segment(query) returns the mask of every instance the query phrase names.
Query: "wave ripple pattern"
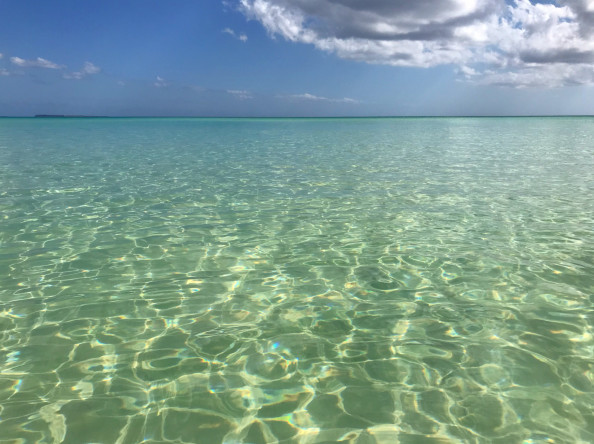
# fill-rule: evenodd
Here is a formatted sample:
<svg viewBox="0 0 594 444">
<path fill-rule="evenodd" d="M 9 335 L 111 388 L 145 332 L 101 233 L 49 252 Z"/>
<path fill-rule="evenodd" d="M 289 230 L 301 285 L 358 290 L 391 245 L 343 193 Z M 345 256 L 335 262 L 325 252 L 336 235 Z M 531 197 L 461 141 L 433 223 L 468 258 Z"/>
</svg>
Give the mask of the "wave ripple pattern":
<svg viewBox="0 0 594 444">
<path fill-rule="evenodd" d="M 594 118 L 400 118 L 376 119 L 0 119 L 0 443 L 208 444 L 315 443 L 594 443 Z"/>
</svg>

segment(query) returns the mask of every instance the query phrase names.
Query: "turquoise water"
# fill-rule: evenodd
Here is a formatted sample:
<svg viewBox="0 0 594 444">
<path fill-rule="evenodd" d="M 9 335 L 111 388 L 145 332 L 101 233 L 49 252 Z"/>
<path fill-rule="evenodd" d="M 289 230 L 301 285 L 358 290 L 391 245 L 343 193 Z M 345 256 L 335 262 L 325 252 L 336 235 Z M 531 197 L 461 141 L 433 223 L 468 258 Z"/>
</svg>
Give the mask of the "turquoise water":
<svg viewBox="0 0 594 444">
<path fill-rule="evenodd" d="M 389 119 L 0 119 L 0 443 L 357 443 L 594 443 L 594 118 L 401 118 Z"/>
</svg>

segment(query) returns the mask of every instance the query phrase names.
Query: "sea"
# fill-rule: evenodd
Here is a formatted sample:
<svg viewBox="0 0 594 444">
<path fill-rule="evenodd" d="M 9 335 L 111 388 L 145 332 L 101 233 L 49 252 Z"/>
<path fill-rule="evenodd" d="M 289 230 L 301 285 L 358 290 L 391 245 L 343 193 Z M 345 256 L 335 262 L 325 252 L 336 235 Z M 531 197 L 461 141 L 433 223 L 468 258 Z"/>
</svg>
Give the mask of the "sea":
<svg viewBox="0 0 594 444">
<path fill-rule="evenodd" d="M 303 118 L 297 119 L 197 118 L 0 118 L 0 443 L 204 444 L 587 443 L 594 442 L 594 123 L 593 117 L 454 118 Z"/>
</svg>

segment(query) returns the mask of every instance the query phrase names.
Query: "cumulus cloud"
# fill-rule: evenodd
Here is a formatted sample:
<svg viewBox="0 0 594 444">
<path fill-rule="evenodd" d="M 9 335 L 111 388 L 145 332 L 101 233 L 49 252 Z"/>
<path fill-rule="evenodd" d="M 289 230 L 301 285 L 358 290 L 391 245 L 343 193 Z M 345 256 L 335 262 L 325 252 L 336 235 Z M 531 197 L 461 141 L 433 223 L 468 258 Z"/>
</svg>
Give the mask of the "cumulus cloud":
<svg viewBox="0 0 594 444">
<path fill-rule="evenodd" d="M 580 25 L 580 30 L 584 36 L 591 36 L 594 32 L 594 3 L 590 0 L 564 0 L 563 3 L 568 5 L 575 14 L 576 18 Z"/>
<path fill-rule="evenodd" d="M 400 0 L 237 0 L 240 8 L 248 18 L 259 21 L 272 37 L 279 36 L 291 41 L 313 45 L 318 49 L 336 54 L 340 57 L 364 62 L 415 67 L 431 67 L 439 65 L 457 65 L 462 76 L 469 81 L 522 87 L 535 86 L 556 86 L 594 83 L 594 2 L 590 0 L 560 0 L 550 3 L 527 0 Z"/>
<path fill-rule="evenodd" d="M 350 103 L 354 104 L 359 103 L 356 99 L 348 98 L 334 99 L 321 96 L 317 96 L 309 93 L 305 93 L 301 94 L 298 94 L 286 96 L 280 96 L 278 97 L 297 100 L 314 101 L 320 101 L 338 103 Z"/>
<path fill-rule="evenodd" d="M 102 70 L 91 62 L 85 62 L 81 70 L 79 71 L 64 74 L 63 77 L 67 79 L 72 79 L 79 80 L 91 75 L 99 73 Z"/>
<path fill-rule="evenodd" d="M 228 34 L 237 39 L 243 42 L 247 42 L 248 38 L 246 34 L 242 33 L 241 34 L 237 34 L 235 31 L 230 28 L 226 28 L 221 32 Z"/>
<path fill-rule="evenodd" d="M 20 67 L 33 67 L 51 69 L 63 69 L 64 67 L 48 60 L 40 57 L 30 60 L 23 59 L 19 57 L 11 57 L 10 59 L 11 63 Z"/>
<path fill-rule="evenodd" d="M 254 98 L 251 92 L 244 90 L 227 90 L 227 93 L 241 100 L 253 99 Z"/>
</svg>

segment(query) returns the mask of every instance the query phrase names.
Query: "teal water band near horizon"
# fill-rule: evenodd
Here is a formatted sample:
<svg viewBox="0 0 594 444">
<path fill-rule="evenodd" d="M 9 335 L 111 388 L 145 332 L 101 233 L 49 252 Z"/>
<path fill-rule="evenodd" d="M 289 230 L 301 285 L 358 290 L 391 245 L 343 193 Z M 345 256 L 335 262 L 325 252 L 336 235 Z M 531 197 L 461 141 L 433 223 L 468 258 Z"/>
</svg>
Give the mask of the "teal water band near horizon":
<svg viewBox="0 0 594 444">
<path fill-rule="evenodd" d="M 594 441 L 593 417 L 594 171 L 594 118 L 279 119 L 0 119 L 0 442 L 210 443 L 579 442 Z"/>
</svg>

